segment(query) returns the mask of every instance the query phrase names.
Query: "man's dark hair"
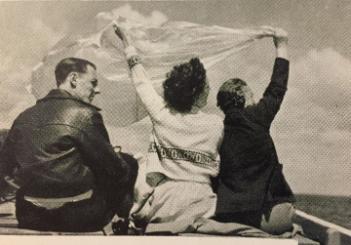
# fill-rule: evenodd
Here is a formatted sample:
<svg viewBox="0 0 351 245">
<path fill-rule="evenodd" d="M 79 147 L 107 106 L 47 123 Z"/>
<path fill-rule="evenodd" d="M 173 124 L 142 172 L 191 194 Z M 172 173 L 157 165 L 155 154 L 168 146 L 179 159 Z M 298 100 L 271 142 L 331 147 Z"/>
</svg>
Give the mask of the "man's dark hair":
<svg viewBox="0 0 351 245">
<path fill-rule="evenodd" d="M 78 58 L 70 57 L 62 60 L 58 63 L 55 69 L 55 75 L 57 86 L 59 86 L 64 82 L 68 75 L 72 72 L 85 73 L 87 70 L 88 65 L 92 66 L 95 70 L 96 69 L 96 65 L 91 62 L 87 60 Z"/>
<path fill-rule="evenodd" d="M 238 108 L 243 108 L 245 105 L 245 95 L 243 91 L 243 87 L 247 86 L 246 82 L 238 78 L 233 78 L 235 79 L 230 79 L 223 83 L 219 90 L 218 94 L 217 95 L 217 106 L 224 112 L 227 110 L 230 105 L 235 107 Z"/>
<path fill-rule="evenodd" d="M 167 79 L 163 82 L 164 94 L 164 98 L 166 102 L 169 107 L 174 109 L 179 112 L 183 113 L 191 111 L 193 105 L 203 91 L 206 83 L 206 71 L 201 61 L 197 58 L 192 58 L 189 62 L 178 65 L 174 67 L 171 72 L 167 74 Z"/>
</svg>

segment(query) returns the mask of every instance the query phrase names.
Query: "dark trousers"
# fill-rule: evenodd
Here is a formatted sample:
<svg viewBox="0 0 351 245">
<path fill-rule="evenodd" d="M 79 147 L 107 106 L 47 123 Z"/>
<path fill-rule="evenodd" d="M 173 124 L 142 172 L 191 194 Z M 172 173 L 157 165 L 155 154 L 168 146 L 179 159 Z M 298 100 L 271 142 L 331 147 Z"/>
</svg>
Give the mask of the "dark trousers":
<svg viewBox="0 0 351 245">
<path fill-rule="evenodd" d="M 93 190 L 93 196 L 89 199 L 72 203 L 68 203 L 59 208 L 49 210 L 45 208 L 37 206 L 28 201 L 24 200 L 24 194 L 20 189 L 16 194 L 16 216 L 19 223 L 19 228 L 35 229 L 36 230 L 71 232 L 96 231 L 100 230 L 111 221 L 112 217 L 116 214 L 120 217 L 127 218 L 132 207 L 133 203 L 134 186 L 137 177 L 138 167 L 137 161 L 129 155 L 123 154 L 123 156 L 130 166 L 129 174 L 122 180 L 108 180 L 105 182 L 113 184 L 109 188 L 103 187 L 99 187 Z"/>
<path fill-rule="evenodd" d="M 215 220 L 222 222 L 232 222 L 244 224 L 258 228 L 268 233 L 276 235 L 291 231 L 293 227 L 292 224 L 292 220 L 295 210 L 292 204 L 287 202 L 272 204 L 273 205 L 268 205 L 259 211 L 248 211 L 233 213 L 220 214 L 216 214 Z"/>
<path fill-rule="evenodd" d="M 244 211 L 242 212 L 230 213 L 226 213 L 216 214 L 216 215 L 214 219 L 217 221 L 226 223 L 229 222 L 233 222 L 247 225 L 252 226 L 260 229 L 260 225 L 262 216 L 262 212 L 260 211 Z"/>
</svg>

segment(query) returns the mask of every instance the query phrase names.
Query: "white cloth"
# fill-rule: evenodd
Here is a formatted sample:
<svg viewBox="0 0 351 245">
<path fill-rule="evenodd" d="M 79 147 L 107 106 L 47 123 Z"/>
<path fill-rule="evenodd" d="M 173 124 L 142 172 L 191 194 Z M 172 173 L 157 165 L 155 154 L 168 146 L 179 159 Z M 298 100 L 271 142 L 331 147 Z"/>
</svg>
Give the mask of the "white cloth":
<svg viewBox="0 0 351 245">
<path fill-rule="evenodd" d="M 136 94 L 129 77 L 129 69 L 125 61 L 123 50 L 120 40 L 116 37 L 112 24 L 115 23 L 127 31 L 133 44 L 137 49 L 143 61 L 152 81 L 156 88 L 160 86 L 167 72 L 175 65 L 186 61 L 195 56 L 200 57 L 208 71 L 217 63 L 223 63 L 226 58 L 233 55 L 250 46 L 262 34 L 262 30 L 234 29 L 211 25 L 204 25 L 180 21 L 166 21 L 153 26 L 149 23 L 135 21 L 131 15 L 121 19 L 117 12 L 112 11 L 107 13 L 98 13 L 92 25 L 82 26 L 81 31 L 69 34 L 60 40 L 34 69 L 32 74 L 31 89 L 32 93 L 38 98 L 45 96 L 50 90 L 56 87 L 54 75 L 55 67 L 60 60 L 67 57 L 74 57 L 86 59 L 94 63 L 97 67 L 99 83 L 102 94 L 93 101 L 102 111 L 105 123 L 116 127 L 129 125 L 145 117 L 146 113 L 141 104 L 136 98 Z M 219 79 L 211 79 L 211 82 L 220 82 L 226 79 L 222 77 Z M 227 78 L 232 77 L 229 73 Z"/>
</svg>

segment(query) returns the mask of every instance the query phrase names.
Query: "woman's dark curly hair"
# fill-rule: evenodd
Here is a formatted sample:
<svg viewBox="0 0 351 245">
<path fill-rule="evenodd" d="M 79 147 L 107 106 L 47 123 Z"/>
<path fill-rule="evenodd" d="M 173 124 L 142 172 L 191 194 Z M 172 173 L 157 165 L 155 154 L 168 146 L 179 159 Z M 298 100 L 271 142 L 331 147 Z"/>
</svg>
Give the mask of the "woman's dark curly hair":
<svg viewBox="0 0 351 245">
<path fill-rule="evenodd" d="M 163 82 L 164 94 L 164 98 L 168 106 L 182 113 L 191 111 L 192 107 L 199 96 L 203 92 L 206 82 L 206 71 L 204 67 L 199 58 L 192 58 L 189 62 L 178 65 L 173 67 L 172 71 L 167 74 L 167 79 Z"/>
</svg>

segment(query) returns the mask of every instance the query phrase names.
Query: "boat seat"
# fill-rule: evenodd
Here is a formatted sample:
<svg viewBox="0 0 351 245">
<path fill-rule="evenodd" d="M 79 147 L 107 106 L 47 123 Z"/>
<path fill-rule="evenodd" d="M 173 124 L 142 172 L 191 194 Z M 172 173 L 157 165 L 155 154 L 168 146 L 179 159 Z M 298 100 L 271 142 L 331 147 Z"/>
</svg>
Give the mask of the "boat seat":
<svg viewBox="0 0 351 245">
<path fill-rule="evenodd" d="M 320 243 L 312 240 L 308 238 L 303 236 L 304 235 L 297 234 L 293 239 L 297 241 L 298 241 L 298 245 L 320 245 Z M 202 237 L 206 237 L 206 236 L 210 237 L 217 236 L 215 235 L 202 234 L 196 233 L 183 233 L 179 235 L 182 236 L 189 236 Z M 267 238 L 263 238 L 261 239 L 265 239 Z"/>
<path fill-rule="evenodd" d="M 312 240 L 306 237 L 299 234 L 298 234 L 293 238 L 298 241 L 298 245 L 320 245 L 320 243 Z"/>
<path fill-rule="evenodd" d="M 17 227 L 18 223 L 15 216 L 15 207 L 14 202 L 9 202 L 1 204 L 0 209 L 0 234 L 3 235 L 77 235 L 82 236 L 87 235 L 102 236 L 104 235 L 103 231 L 91 232 L 79 232 L 75 233 L 71 232 L 63 232 L 43 231 L 39 231 L 27 229 L 21 229 Z M 297 240 L 299 245 L 319 245 L 319 243 L 301 235 L 296 235 L 293 239 Z M 207 236 L 215 236 L 211 235 L 192 233 L 184 233 L 178 235 L 183 236 L 194 236 L 198 237 Z"/>
</svg>

